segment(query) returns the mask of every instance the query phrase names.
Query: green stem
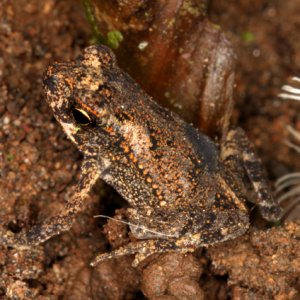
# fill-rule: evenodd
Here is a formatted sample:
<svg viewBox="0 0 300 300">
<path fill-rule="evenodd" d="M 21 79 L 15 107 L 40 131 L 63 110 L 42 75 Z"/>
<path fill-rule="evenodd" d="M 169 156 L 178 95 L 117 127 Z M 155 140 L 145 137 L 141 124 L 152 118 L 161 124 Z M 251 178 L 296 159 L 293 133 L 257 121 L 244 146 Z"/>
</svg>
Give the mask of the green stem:
<svg viewBox="0 0 300 300">
<path fill-rule="evenodd" d="M 91 25 L 92 29 L 92 33 L 95 40 L 100 43 L 105 44 L 106 44 L 107 41 L 106 40 L 100 33 L 96 19 L 93 6 L 91 0 L 82 0 L 82 2 L 85 12 L 87 18 Z"/>
</svg>

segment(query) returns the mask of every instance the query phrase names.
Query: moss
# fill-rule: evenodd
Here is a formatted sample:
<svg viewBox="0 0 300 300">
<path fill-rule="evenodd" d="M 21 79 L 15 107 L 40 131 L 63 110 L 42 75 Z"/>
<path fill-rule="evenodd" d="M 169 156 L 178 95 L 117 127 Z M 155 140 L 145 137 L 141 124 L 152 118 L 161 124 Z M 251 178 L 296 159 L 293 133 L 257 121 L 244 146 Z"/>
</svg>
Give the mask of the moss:
<svg viewBox="0 0 300 300">
<path fill-rule="evenodd" d="M 247 42 L 245 43 L 250 43 L 254 41 L 255 39 L 255 37 L 253 33 L 249 31 L 245 31 L 247 32 L 243 32 L 241 37 L 243 41 Z"/>
<path fill-rule="evenodd" d="M 6 157 L 8 161 L 12 161 L 14 159 L 14 155 L 12 153 L 8 153 Z"/>
<path fill-rule="evenodd" d="M 123 37 L 122 33 L 119 31 L 115 30 L 107 33 L 107 45 L 113 49 L 117 49 L 119 46 L 120 42 L 122 42 L 124 38 Z"/>
</svg>

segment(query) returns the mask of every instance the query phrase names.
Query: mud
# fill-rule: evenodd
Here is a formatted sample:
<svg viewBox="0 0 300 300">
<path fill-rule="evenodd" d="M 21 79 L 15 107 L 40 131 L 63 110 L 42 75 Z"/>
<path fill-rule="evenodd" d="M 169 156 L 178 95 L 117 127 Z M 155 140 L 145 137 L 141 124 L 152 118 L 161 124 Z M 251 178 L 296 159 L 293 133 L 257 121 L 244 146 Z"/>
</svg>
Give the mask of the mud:
<svg viewBox="0 0 300 300">
<path fill-rule="evenodd" d="M 0 299 L 146 299 L 284 299 L 298 299 L 300 290 L 300 277 L 299 254 L 300 246 L 299 221 L 289 222 L 269 229 L 263 224 L 258 228 L 253 225 L 248 235 L 235 240 L 187 255 L 164 254 L 151 257 L 137 269 L 131 267 L 132 257 L 104 262 L 92 269 L 88 264 L 95 255 L 126 243 L 131 238 L 125 228 L 113 222 L 103 231 L 104 220 L 92 216 L 100 214 L 114 215 L 114 209 L 124 207 L 124 203 L 114 191 L 100 182 L 94 189 L 83 213 L 79 215 L 71 230 L 54 238 L 30 251 L 0 247 Z M 46 0 L 17 1 L 5 0 L 0 2 L 0 162 L 1 166 L 0 189 L 0 224 L 14 232 L 27 228 L 62 209 L 66 198 L 78 180 L 81 157 L 55 121 L 44 99 L 41 77 L 49 62 L 73 60 L 90 41 L 90 29 L 79 2 Z M 234 98 L 236 102 L 232 123 L 242 126 L 255 144 L 268 172 L 271 181 L 286 173 L 300 170 L 299 155 L 284 144 L 284 139 L 288 138 L 287 124 L 300 130 L 300 104 L 295 101 L 284 101 L 275 97 L 289 76 L 296 75 L 300 67 L 299 13 L 300 5 L 297 1 L 223 1 L 212 1 L 209 5 L 209 16 L 214 23 L 219 24 L 233 42 L 238 55 Z"/>
</svg>

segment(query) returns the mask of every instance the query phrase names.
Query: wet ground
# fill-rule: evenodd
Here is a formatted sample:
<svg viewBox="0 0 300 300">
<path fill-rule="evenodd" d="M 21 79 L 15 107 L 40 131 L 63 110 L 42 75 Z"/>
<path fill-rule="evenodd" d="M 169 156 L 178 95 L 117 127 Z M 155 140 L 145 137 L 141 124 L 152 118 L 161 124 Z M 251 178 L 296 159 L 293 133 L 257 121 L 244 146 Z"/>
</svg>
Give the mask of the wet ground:
<svg viewBox="0 0 300 300">
<path fill-rule="evenodd" d="M 123 205 L 122 199 L 100 181 L 94 189 L 83 213 L 79 215 L 76 222 L 70 231 L 53 238 L 33 251 L 19 251 L 2 247 L 0 251 L 0 299 L 145 299 L 242 299 L 298 299 L 300 288 L 300 222 L 294 221 L 271 228 L 252 228 L 248 234 L 236 240 L 188 255 L 166 254 L 152 257 L 136 269 L 131 267 L 132 257 L 104 262 L 94 268 L 89 267 L 89 262 L 96 254 L 117 246 L 128 238 L 122 226 L 111 225 L 103 232 L 103 222 L 91 216 L 109 212 Z M 1 166 L 0 191 L 0 222 L 14 232 L 27 228 L 51 215 L 56 215 L 78 180 L 81 157 L 54 119 L 45 101 L 42 86 L 42 75 L 49 62 L 74 59 L 90 41 L 90 27 L 86 21 L 80 4 L 72 1 L 22 1 L 3 0 L 0 4 L 0 159 Z M 285 173 L 300 170 L 299 155 L 283 143 L 289 137 L 285 126 L 290 125 L 300 130 L 300 102 L 279 100 L 276 96 L 289 76 L 299 74 L 300 64 L 299 14 L 300 1 L 282 1 L 212 1 L 209 7 L 210 20 L 221 26 L 232 40 L 238 55 L 234 98 L 237 104 L 235 108 L 232 122 L 243 127 L 256 146 L 272 182 Z"/>
</svg>

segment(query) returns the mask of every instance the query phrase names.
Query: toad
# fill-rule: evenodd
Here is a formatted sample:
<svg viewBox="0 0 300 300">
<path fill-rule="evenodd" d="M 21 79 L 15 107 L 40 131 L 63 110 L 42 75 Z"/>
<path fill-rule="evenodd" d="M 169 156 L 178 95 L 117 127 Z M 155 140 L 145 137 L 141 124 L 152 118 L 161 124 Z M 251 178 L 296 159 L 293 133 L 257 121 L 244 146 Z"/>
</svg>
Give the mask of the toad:
<svg viewBox="0 0 300 300">
<path fill-rule="evenodd" d="M 13 245 L 32 245 L 42 243 L 53 236 L 70 229 L 76 215 L 81 210 L 91 188 L 95 183 L 100 178 L 116 189 L 130 205 L 126 212 L 132 234 L 138 240 L 109 253 L 101 254 L 91 263 L 128 254 L 135 254 L 135 265 L 153 253 L 172 251 L 184 253 L 193 251 L 198 247 L 207 246 L 235 238 L 245 233 L 249 226 L 249 212 L 246 204 L 248 187 L 245 183 L 246 177 L 256 194 L 253 201 L 259 206 L 262 216 L 269 221 L 279 220 L 280 209 L 272 197 L 267 183 L 253 149 L 241 129 L 229 131 L 226 138 L 220 147 L 212 140 L 187 123 L 176 114 L 162 107 L 147 95 L 131 77 L 117 66 L 116 59 L 111 50 L 104 45 L 87 47 L 81 56 L 74 62 L 56 63 L 49 67 L 44 77 L 46 99 L 55 117 L 69 138 L 84 155 L 81 171 L 81 178 L 73 195 L 60 215 L 50 218 L 26 231 L 14 235 L 9 231 L 1 237 L 2 241 L 13 241 Z"/>
</svg>

